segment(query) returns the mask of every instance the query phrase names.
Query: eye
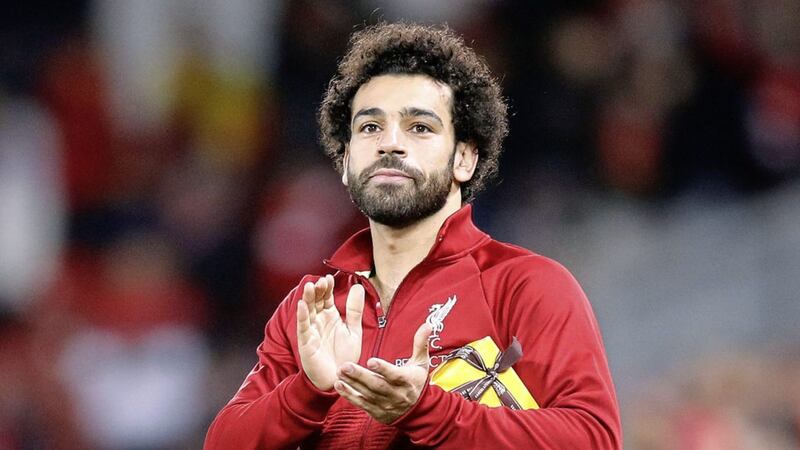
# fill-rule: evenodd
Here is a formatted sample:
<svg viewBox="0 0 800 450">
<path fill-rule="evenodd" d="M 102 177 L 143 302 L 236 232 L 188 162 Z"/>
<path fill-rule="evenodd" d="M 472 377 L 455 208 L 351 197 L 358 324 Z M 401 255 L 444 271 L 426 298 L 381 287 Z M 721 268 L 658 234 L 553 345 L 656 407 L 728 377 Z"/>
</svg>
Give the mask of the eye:
<svg viewBox="0 0 800 450">
<path fill-rule="evenodd" d="M 360 133 L 361 132 L 368 133 L 368 134 L 373 133 L 379 131 L 379 127 L 374 123 L 367 123 L 363 125 L 359 128 Z"/>
<path fill-rule="evenodd" d="M 414 133 L 421 134 L 427 133 L 432 131 L 431 128 L 424 124 L 419 123 L 412 125 L 412 130 Z"/>
</svg>

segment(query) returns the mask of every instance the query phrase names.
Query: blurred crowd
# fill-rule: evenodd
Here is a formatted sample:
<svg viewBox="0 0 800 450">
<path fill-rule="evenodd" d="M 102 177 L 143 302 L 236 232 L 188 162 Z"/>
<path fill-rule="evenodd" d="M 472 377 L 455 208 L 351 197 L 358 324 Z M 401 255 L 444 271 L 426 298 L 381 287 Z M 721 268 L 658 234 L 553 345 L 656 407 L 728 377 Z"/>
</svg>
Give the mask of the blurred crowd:
<svg viewBox="0 0 800 450">
<path fill-rule="evenodd" d="M 233 393 L 255 360 L 254 350 L 272 311 L 303 273 L 325 273 L 322 261 L 351 233 L 366 226 L 317 143 L 316 108 L 352 30 L 382 20 L 447 22 L 483 55 L 501 82 L 513 116 L 499 183 L 477 200 L 475 220 L 492 234 L 564 261 L 584 284 L 602 325 L 623 409 L 626 449 L 800 449 L 800 333 L 800 298 L 800 179 L 800 3 L 796 0 L 609 0 L 605 1 L 353 0 L 213 0 L 52 2 L 40 0 L 4 8 L 0 18 L 0 450 L 46 448 L 148 449 L 199 448 L 211 418 Z M 658 293 L 686 285 L 684 304 Z M 715 328 L 720 310 L 744 316 Z M 716 267 L 701 285 L 685 281 Z"/>
<path fill-rule="evenodd" d="M 742 351 L 738 354 L 718 355 L 707 360 L 688 363 L 668 376 L 655 380 L 623 411 L 627 425 L 626 448 L 643 449 L 692 449 L 715 450 L 731 449 L 754 450 L 789 450 L 798 448 L 800 423 L 800 365 L 796 351 L 793 359 L 787 360 L 762 348 L 758 352 Z"/>
</svg>

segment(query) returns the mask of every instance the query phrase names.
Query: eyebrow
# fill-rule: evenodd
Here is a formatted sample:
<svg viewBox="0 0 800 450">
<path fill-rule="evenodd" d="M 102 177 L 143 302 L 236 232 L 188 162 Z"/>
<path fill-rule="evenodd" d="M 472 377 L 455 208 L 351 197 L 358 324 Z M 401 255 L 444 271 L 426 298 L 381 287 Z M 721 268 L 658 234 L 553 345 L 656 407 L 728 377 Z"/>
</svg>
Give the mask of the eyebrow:
<svg viewBox="0 0 800 450">
<path fill-rule="evenodd" d="M 404 108 L 400 111 L 401 116 L 427 117 L 436 121 L 441 126 L 443 126 L 443 122 L 441 118 L 437 114 L 431 110 L 418 108 L 414 107 L 407 107 L 409 108 Z"/>
<path fill-rule="evenodd" d="M 355 123 L 356 119 L 361 116 L 384 116 L 385 114 L 383 110 L 374 106 L 373 108 L 365 108 L 358 111 L 354 116 L 352 120 L 351 126 Z"/>
<path fill-rule="evenodd" d="M 427 117 L 437 122 L 441 126 L 443 126 L 443 121 L 436 113 L 431 110 L 427 109 L 412 107 L 405 107 L 400 111 L 400 115 L 404 117 L 412 116 L 413 117 Z M 371 108 L 365 108 L 360 110 L 354 115 L 351 126 L 355 123 L 356 119 L 361 116 L 384 116 L 385 112 L 381 109 L 376 107 Z"/>
</svg>

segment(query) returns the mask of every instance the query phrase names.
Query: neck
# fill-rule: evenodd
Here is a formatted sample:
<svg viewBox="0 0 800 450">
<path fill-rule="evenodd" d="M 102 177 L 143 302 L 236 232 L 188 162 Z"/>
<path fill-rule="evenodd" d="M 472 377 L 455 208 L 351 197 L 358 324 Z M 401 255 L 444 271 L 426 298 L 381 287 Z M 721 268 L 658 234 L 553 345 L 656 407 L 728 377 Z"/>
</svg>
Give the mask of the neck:
<svg viewBox="0 0 800 450">
<path fill-rule="evenodd" d="M 444 207 L 432 215 L 403 228 L 393 228 L 370 220 L 370 229 L 372 240 L 375 272 L 371 280 L 380 294 L 382 306 L 386 312 L 390 304 L 395 290 L 410 271 L 426 257 L 436 240 L 437 234 L 445 220 L 461 207 L 461 198 L 460 189 L 456 189 L 449 195 Z"/>
</svg>

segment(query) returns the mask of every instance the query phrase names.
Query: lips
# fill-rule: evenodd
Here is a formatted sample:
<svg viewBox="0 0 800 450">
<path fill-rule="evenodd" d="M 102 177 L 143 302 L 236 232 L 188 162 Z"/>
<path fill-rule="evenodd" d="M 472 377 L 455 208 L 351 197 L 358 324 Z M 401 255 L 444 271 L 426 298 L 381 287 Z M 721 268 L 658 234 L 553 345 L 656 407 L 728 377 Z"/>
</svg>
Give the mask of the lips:
<svg viewBox="0 0 800 450">
<path fill-rule="evenodd" d="M 393 177 L 402 178 L 412 178 L 407 174 L 401 170 L 393 169 L 379 169 L 371 174 L 369 178 L 380 177 L 386 177 L 395 178 Z"/>
</svg>

